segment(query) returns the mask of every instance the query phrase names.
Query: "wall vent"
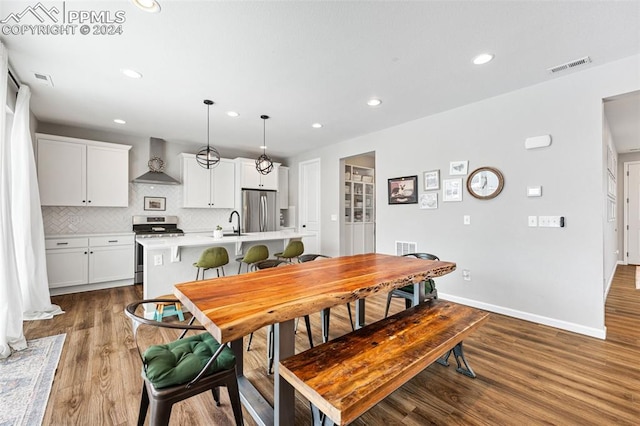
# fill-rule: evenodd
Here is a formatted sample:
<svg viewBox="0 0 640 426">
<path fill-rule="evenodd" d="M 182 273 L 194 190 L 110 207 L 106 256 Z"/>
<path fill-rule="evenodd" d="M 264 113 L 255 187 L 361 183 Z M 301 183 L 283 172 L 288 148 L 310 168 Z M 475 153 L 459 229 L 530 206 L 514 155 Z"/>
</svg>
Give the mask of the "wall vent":
<svg viewBox="0 0 640 426">
<path fill-rule="evenodd" d="M 401 256 L 406 254 L 415 253 L 417 252 L 417 243 L 415 242 L 396 241 L 395 243 L 396 247 L 396 255 Z"/>
<path fill-rule="evenodd" d="M 53 83 L 50 75 L 40 74 L 42 73 L 33 72 L 33 74 L 35 78 L 38 83 L 52 87 L 53 87 Z"/>
<path fill-rule="evenodd" d="M 591 58 L 588 56 L 582 58 L 549 68 L 547 69 L 551 73 L 555 73 L 559 72 L 573 68 L 591 63 Z"/>
</svg>

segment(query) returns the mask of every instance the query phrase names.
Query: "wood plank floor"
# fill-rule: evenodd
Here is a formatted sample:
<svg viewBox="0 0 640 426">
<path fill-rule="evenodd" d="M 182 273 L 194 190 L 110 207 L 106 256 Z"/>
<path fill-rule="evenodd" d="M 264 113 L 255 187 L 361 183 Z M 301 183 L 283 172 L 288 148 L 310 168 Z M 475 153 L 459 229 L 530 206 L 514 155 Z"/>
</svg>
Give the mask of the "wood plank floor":
<svg viewBox="0 0 640 426">
<path fill-rule="evenodd" d="M 465 342 L 466 358 L 479 377 L 475 380 L 456 373 L 454 368 L 434 364 L 356 421 L 354 425 L 531 425 L 544 424 L 567 425 L 636 425 L 640 423 L 640 290 L 635 290 L 635 267 L 619 265 L 606 305 L 607 340 L 603 341 L 495 314 Z M 121 288 L 53 297 L 53 302 L 60 305 L 67 313 L 52 320 L 25 322 L 27 340 L 65 332 L 67 336 L 44 419 L 44 425 L 135 425 L 141 386 L 140 363 L 131 334 L 130 325 L 123 313 L 125 305 L 142 297 L 139 285 Z M 170 425 L 232 425 L 230 406 L 223 390 L 223 405 L 215 408 L 209 393 L 175 405 Z M 272 377 L 266 375 L 265 347 L 266 341 L 265 329 L 256 333 L 245 363 L 247 375 L 268 400 L 272 399 Z M 349 331 L 346 308 L 340 307 L 332 311 L 331 338 Z M 367 307 L 367 322 L 381 318 L 384 312 L 385 294 L 370 297 Z M 146 330 L 141 337 L 142 343 L 172 340 L 176 336 L 167 331 Z M 307 403 L 299 396 L 296 403 L 296 425 L 310 425 Z M 296 342 L 298 351 L 307 349 L 304 324 L 301 320 Z M 320 342 L 320 315 L 311 315 L 314 340 Z M 402 309 L 404 301 L 393 300 L 392 313 Z M 245 411 L 245 425 L 255 424 Z"/>
</svg>

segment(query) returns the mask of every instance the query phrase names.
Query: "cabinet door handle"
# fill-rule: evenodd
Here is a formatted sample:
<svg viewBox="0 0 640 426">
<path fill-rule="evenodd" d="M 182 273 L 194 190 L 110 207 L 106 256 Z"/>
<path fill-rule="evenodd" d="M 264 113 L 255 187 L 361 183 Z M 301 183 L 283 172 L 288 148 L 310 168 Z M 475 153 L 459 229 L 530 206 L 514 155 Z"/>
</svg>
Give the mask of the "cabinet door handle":
<svg viewBox="0 0 640 426">
<path fill-rule="evenodd" d="M 117 240 L 110 240 L 107 242 L 112 243 L 116 243 L 119 241 Z"/>
<path fill-rule="evenodd" d="M 86 203 L 86 200 L 82 200 L 82 203 Z"/>
<path fill-rule="evenodd" d="M 90 250 L 90 254 L 93 254 L 95 252 L 91 251 Z"/>
<path fill-rule="evenodd" d="M 86 256 L 87 252 L 87 251 L 85 251 L 84 253 Z"/>
<path fill-rule="evenodd" d="M 55 244 L 57 245 L 68 245 L 68 242 L 59 242 L 57 243 Z"/>
<path fill-rule="evenodd" d="M 91 203 L 91 200 L 88 200 L 88 203 Z"/>
</svg>

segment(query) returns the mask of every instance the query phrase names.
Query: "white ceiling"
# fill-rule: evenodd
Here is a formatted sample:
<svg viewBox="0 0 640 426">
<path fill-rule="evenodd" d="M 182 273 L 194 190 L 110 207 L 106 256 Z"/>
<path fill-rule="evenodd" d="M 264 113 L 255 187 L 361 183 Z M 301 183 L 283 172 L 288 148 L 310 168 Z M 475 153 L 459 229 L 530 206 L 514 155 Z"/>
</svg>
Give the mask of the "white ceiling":
<svg viewBox="0 0 640 426">
<path fill-rule="evenodd" d="M 266 129 L 268 152 L 282 158 L 320 146 L 332 144 L 432 114 L 640 53 L 640 1 L 284 1 L 161 1 L 162 12 L 154 15 L 137 9 L 130 1 L 65 1 L 65 10 L 125 12 L 122 35 L 0 35 L 9 50 L 11 65 L 22 82 L 33 87 L 32 110 L 40 121 L 199 145 L 206 144 L 206 109 L 202 99 L 209 98 L 216 103 L 211 109 L 211 141 L 225 156 L 225 150 L 240 150 L 258 154 L 262 139 L 262 114 L 270 114 Z M 583 67 L 551 75 L 547 68 L 589 55 L 593 62 Z M 34 2 L 0 1 L 0 19 L 23 10 Z M 470 60 L 480 52 L 494 52 L 495 60 L 484 66 L 474 66 Z M 51 75 L 54 88 L 36 83 L 33 72 Z M 145 78 L 132 80 L 119 73 L 121 68 L 136 68 Z M 378 96 L 384 103 L 376 109 L 366 106 L 367 99 Z M 42 1 L 45 6 L 62 8 L 63 2 Z M 231 109 L 241 114 L 235 120 L 225 114 Z M 125 126 L 112 123 L 116 117 L 128 121 Z M 320 129 L 310 128 L 315 121 L 325 125 Z M 34 17 L 24 16 L 23 24 Z"/>
</svg>

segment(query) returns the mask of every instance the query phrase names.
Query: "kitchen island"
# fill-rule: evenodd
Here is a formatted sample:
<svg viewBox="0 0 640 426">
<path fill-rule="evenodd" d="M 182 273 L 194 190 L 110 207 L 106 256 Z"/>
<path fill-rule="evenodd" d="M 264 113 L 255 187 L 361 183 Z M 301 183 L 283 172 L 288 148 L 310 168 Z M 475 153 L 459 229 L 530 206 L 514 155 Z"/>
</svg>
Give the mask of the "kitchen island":
<svg viewBox="0 0 640 426">
<path fill-rule="evenodd" d="M 203 250 L 209 247 L 222 246 L 227 249 L 229 256 L 229 264 L 224 267 L 226 275 L 236 275 L 238 270 L 238 263 L 234 259 L 243 255 L 252 245 L 263 244 L 269 248 L 270 258 L 275 253 L 282 251 L 291 240 L 299 240 L 312 234 L 302 232 L 284 231 L 274 231 L 272 232 L 249 233 L 239 236 L 225 236 L 221 238 L 213 238 L 212 232 L 188 234 L 180 237 L 137 238 L 136 242 L 143 247 L 143 298 L 148 299 L 173 293 L 175 284 L 194 280 L 196 276 L 196 269 L 193 265 L 199 258 Z M 215 277 L 215 272 L 208 271 L 207 279 Z"/>
</svg>

